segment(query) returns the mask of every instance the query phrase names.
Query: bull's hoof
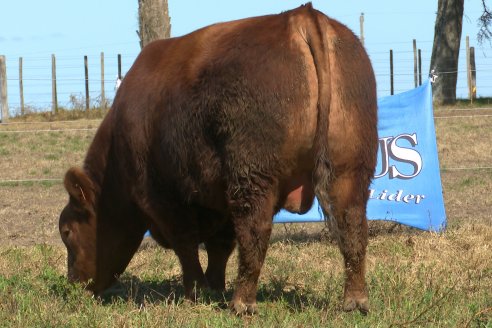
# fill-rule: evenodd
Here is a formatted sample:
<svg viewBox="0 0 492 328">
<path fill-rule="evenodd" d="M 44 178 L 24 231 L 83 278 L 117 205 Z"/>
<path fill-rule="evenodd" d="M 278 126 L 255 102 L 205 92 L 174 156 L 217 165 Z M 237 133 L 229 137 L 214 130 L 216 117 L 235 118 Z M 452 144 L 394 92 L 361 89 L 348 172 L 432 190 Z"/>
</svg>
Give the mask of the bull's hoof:
<svg viewBox="0 0 492 328">
<path fill-rule="evenodd" d="M 367 315 L 369 311 L 369 305 L 368 298 L 366 297 L 362 297 L 358 298 L 354 297 L 346 297 L 344 301 L 343 308 L 343 310 L 348 312 L 351 311 L 358 309 L 362 314 Z"/>
<path fill-rule="evenodd" d="M 240 300 L 234 300 L 230 302 L 229 307 L 233 312 L 234 313 L 239 316 L 246 315 L 253 315 L 258 313 L 257 307 L 256 303 L 253 303 L 249 304 L 245 303 Z"/>
</svg>

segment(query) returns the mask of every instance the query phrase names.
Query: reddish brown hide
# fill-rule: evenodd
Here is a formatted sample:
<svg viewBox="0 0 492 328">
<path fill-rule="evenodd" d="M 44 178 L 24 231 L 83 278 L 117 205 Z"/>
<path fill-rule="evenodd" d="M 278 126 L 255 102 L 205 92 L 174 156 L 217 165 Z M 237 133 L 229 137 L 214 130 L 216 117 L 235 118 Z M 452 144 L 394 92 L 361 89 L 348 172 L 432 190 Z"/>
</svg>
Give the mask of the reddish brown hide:
<svg viewBox="0 0 492 328">
<path fill-rule="evenodd" d="M 236 313 L 255 313 L 258 280 L 268 247 L 273 215 L 282 208 L 295 212 L 306 212 L 316 195 L 325 214 L 331 217 L 336 228 L 346 270 L 344 309 L 368 312 L 368 297 L 365 280 L 365 258 L 367 242 L 366 206 L 369 186 L 376 165 L 377 129 L 376 88 L 371 64 L 360 42 L 348 28 L 313 9 L 309 4 L 282 14 L 251 18 L 209 26 L 185 36 L 151 43 L 143 50 L 126 76 L 115 98 L 112 108 L 102 123 L 88 152 L 82 169 L 72 168 L 66 174 L 65 185 L 71 199 L 60 216 L 60 232 L 68 252 L 68 276 L 71 281 L 89 282 L 87 288 L 97 293 L 108 287 L 125 269 L 148 228 L 159 243 L 174 250 L 181 263 L 186 296 L 191 299 L 195 284 L 221 290 L 225 287 L 225 269 L 229 257 L 237 242 L 239 259 L 238 277 L 230 306 Z M 201 242 L 206 245 L 209 265 L 204 273 L 198 258 L 198 246 Z"/>
</svg>

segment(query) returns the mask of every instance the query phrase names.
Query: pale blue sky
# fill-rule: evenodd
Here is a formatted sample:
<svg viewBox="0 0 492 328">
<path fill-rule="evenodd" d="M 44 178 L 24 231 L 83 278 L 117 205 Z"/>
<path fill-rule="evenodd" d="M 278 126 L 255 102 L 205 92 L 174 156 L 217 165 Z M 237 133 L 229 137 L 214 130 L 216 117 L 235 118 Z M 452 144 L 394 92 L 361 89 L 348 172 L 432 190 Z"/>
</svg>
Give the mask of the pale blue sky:
<svg viewBox="0 0 492 328">
<path fill-rule="evenodd" d="M 24 57 L 24 90 L 26 102 L 34 107 L 49 107 L 50 95 L 51 55 L 56 53 L 59 97 L 60 105 L 67 105 L 69 94 L 83 94 L 83 55 L 89 55 L 91 83 L 91 96 L 98 96 L 100 89 L 100 69 L 99 60 L 100 52 L 105 51 L 107 91 L 111 97 L 116 73 L 116 54 L 121 53 L 123 57 L 123 71 L 127 71 L 140 49 L 136 32 L 137 28 L 138 0 L 86 0 L 82 1 L 56 0 L 17 0 L 13 1 L 2 1 L 0 27 L 0 54 L 7 57 L 9 93 L 9 102 L 12 111 L 19 104 L 18 77 L 18 57 Z M 394 49 L 396 91 L 400 92 L 413 87 L 413 64 L 412 39 L 416 38 L 418 47 L 422 49 L 423 73 L 428 72 L 432 46 L 437 0 L 388 0 L 374 1 L 349 0 L 313 1 L 314 7 L 349 26 L 358 35 L 360 12 L 365 14 L 364 26 L 365 44 L 374 66 L 378 82 L 378 96 L 389 95 L 389 48 Z M 204 1 L 190 0 L 168 0 L 172 26 L 172 36 L 179 36 L 212 23 L 259 15 L 275 13 L 296 7 L 306 2 L 297 0 L 255 0 L 241 1 L 219 0 Z M 480 47 L 476 42 L 477 20 L 481 12 L 481 3 L 477 0 L 465 0 L 465 12 L 462 47 L 464 56 L 464 37 L 469 34 L 471 46 L 476 46 L 477 64 L 477 92 L 479 96 L 492 96 L 492 49 L 490 43 Z M 467 96 L 464 60 L 460 58 L 458 96 Z"/>
</svg>

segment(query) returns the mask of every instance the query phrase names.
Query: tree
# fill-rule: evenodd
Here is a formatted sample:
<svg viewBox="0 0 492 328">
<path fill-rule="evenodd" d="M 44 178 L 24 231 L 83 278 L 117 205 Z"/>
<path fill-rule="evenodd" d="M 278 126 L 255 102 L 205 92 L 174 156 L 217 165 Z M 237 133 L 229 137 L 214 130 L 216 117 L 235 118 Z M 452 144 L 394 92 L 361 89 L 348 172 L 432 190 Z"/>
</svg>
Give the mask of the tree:
<svg viewBox="0 0 492 328">
<path fill-rule="evenodd" d="M 459 52 L 462 29 L 462 23 L 464 8 L 464 0 L 438 0 L 438 10 L 435 25 L 435 30 L 433 47 L 431 59 L 430 69 L 436 71 L 439 76 L 436 83 L 433 84 L 433 99 L 436 104 L 453 104 L 456 100 L 456 95 L 457 73 Z"/>
<path fill-rule="evenodd" d="M 171 26 L 168 8 L 168 0 L 138 0 L 139 6 L 139 31 L 136 32 L 139 35 L 141 48 L 153 41 L 170 37 Z"/>
</svg>

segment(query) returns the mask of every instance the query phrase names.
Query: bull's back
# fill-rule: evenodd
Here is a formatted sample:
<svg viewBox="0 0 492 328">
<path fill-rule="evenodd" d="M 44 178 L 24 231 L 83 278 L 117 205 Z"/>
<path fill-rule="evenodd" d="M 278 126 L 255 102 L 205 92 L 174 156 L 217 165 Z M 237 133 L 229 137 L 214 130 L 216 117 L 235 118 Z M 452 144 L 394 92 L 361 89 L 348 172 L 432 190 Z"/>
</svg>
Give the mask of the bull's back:
<svg viewBox="0 0 492 328">
<path fill-rule="evenodd" d="M 233 155 L 228 158 L 236 162 L 226 164 L 230 167 L 247 163 L 263 171 L 278 171 L 282 163 L 289 163 L 286 167 L 287 172 L 299 164 L 306 165 L 316 125 L 316 99 L 317 93 L 315 69 L 309 54 L 309 49 L 291 21 L 291 14 L 267 16 L 214 25 L 200 30 L 183 37 L 153 43 L 144 49 L 127 76 L 119 92 L 125 98 L 118 109 L 123 120 L 136 119 L 137 114 L 152 131 L 146 135 L 157 136 L 163 158 L 177 158 L 175 165 L 164 169 L 174 170 L 178 166 L 193 167 L 206 158 L 218 170 L 223 167 L 224 159 L 220 157 L 226 152 Z M 207 172 L 211 170 L 198 167 L 198 171 Z"/>
<path fill-rule="evenodd" d="M 312 25 L 316 13 L 310 8 L 300 8 L 280 15 L 266 16 L 213 25 L 179 38 L 154 42 L 144 49 L 127 75 L 115 101 L 118 119 L 117 128 L 124 130 L 128 140 L 126 144 L 142 157 L 159 162 L 157 171 L 167 185 L 173 185 L 183 197 L 206 203 L 207 199 L 196 195 L 196 190 L 217 191 L 224 187 L 224 174 L 231 176 L 249 175 L 254 171 L 263 176 L 268 175 L 279 181 L 288 202 L 290 192 L 305 188 L 308 201 L 312 198 L 311 173 L 316 157 L 313 148 L 319 117 L 317 105 L 319 101 L 319 77 L 305 33 L 307 25 Z M 354 87 L 345 83 L 336 87 L 349 74 L 359 92 L 363 81 L 357 81 L 358 71 L 349 67 L 359 65 L 355 56 L 350 63 L 343 63 L 344 50 L 339 52 L 336 44 L 329 44 L 326 49 L 336 58 L 330 66 L 332 100 L 329 107 L 330 137 L 343 148 L 345 141 L 341 140 L 341 127 L 347 128 L 352 120 L 364 121 L 356 117 L 364 112 L 359 103 L 348 113 L 342 111 L 348 106 L 340 106 L 345 101 L 352 105 L 349 88 Z M 331 40 L 350 40 L 344 48 L 351 47 L 353 34 L 341 25 L 323 16 L 329 26 Z M 295 196 L 291 203 L 302 202 L 302 196 Z M 132 123 L 136 120 L 143 122 L 140 126 Z M 292 206 L 295 212 L 299 205 Z M 148 152 L 141 156 L 142 150 Z"/>
</svg>

